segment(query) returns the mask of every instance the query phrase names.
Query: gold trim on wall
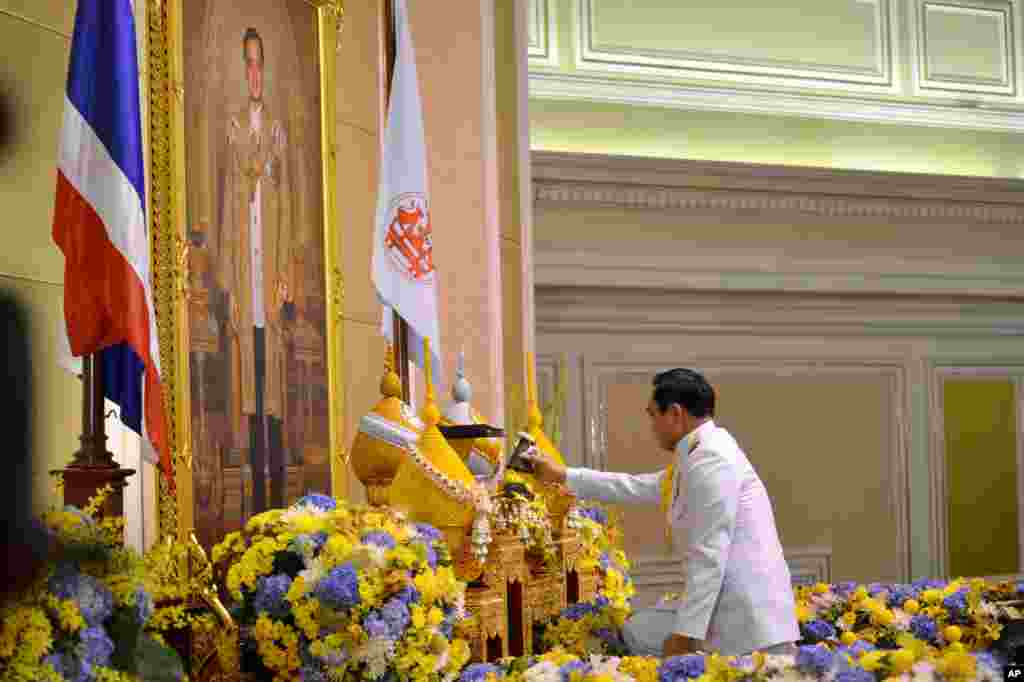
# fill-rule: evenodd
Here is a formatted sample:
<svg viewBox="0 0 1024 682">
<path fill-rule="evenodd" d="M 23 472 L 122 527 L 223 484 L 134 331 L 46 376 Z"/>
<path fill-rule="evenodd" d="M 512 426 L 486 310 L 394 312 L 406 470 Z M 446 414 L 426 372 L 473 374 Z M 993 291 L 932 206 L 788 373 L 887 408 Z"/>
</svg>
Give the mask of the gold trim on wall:
<svg viewBox="0 0 1024 682">
<path fill-rule="evenodd" d="M 186 229 L 185 112 L 184 64 L 182 26 L 183 0 L 148 0 L 148 51 L 145 69 L 149 75 L 150 177 L 153 284 L 168 423 L 168 445 L 171 450 L 176 490 L 172 491 L 161 477 L 158 507 L 158 535 L 174 533 L 185 542 L 194 528 L 194 511 L 191 444 L 192 440 L 188 308 L 189 286 Z M 341 239 L 337 224 L 336 203 L 335 99 L 336 95 L 335 62 L 344 16 L 344 0 L 301 0 L 315 9 L 320 77 L 322 185 L 325 289 L 326 295 L 326 335 L 332 494 L 340 498 L 348 495 L 347 458 L 345 451 L 342 374 L 342 327 L 344 276 L 340 266 Z"/>
</svg>

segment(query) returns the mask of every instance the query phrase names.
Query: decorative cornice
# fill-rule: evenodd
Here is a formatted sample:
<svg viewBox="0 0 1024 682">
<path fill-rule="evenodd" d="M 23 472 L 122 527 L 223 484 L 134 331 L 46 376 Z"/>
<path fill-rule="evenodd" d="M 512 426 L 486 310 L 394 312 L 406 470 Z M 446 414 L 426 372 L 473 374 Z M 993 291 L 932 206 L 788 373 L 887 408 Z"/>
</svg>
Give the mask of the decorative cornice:
<svg viewBox="0 0 1024 682">
<path fill-rule="evenodd" d="M 886 124 L 897 124 L 941 128 L 1010 132 L 1024 132 L 1024 112 L 1007 106 L 1000 107 L 983 103 L 913 103 L 870 99 L 864 97 L 838 96 L 759 90 L 634 81 L 601 76 L 538 72 L 531 72 L 529 78 L 530 99 L 583 101 L 690 110 L 747 113 Z"/>
<path fill-rule="evenodd" d="M 845 337 L 965 337 L 1024 336 L 1024 304 L 1018 301 L 948 296 L 923 298 L 918 295 L 852 295 L 848 293 L 687 291 L 684 305 L 679 290 L 599 288 L 572 286 L 539 288 L 537 296 L 537 329 L 544 333 L 646 334 L 731 335 Z"/>
<path fill-rule="evenodd" d="M 531 162 L 535 202 L 589 204 L 660 210 L 701 210 L 724 211 L 749 210 L 819 215 L 1006 224 L 1024 224 L 1024 180 L 840 170 L 722 162 L 660 159 L 552 152 L 533 152 Z"/>
</svg>

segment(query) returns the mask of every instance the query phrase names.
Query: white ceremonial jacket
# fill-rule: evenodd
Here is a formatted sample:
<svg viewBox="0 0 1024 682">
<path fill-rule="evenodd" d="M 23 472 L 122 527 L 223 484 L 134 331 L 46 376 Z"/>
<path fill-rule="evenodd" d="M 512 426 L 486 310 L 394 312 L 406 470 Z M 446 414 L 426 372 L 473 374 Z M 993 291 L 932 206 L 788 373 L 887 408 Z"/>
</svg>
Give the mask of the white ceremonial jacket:
<svg viewBox="0 0 1024 682">
<path fill-rule="evenodd" d="M 685 437 L 677 447 L 672 506 L 669 514 L 673 532 L 686 548 L 682 567 L 687 589 L 678 610 L 674 632 L 694 638 L 725 655 L 739 655 L 800 639 L 790 574 L 777 532 L 771 503 L 764 484 L 732 436 L 709 420 L 694 432 L 698 445 L 687 455 Z M 660 504 L 661 481 L 666 471 L 637 475 L 570 468 L 567 472 L 567 485 L 578 497 L 616 504 Z"/>
</svg>

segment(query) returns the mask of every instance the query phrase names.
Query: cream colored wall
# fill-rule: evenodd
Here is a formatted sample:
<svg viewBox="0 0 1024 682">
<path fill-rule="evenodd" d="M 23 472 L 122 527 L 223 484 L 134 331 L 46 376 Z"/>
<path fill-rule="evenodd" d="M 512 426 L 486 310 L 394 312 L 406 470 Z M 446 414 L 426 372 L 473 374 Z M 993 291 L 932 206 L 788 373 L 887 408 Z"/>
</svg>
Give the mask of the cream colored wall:
<svg viewBox="0 0 1024 682">
<path fill-rule="evenodd" d="M 0 0 L 0 108 L 10 115 L 0 146 L 0 201 L 7 219 L 4 234 L 5 247 L 0 255 L 0 286 L 16 295 L 28 311 L 32 337 L 32 387 L 34 398 L 31 423 L 34 469 L 34 501 L 37 511 L 46 507 L 53 490 L 47 471 L 65 465 L 78 446 L 81 423 L 81 383 L 57 366 L 56 335 L 62 320 L 63 257 L 51 238 L 56 171 L 57 141 L 60 127 L 74 9 L 66 0 Z"/>
</svg>

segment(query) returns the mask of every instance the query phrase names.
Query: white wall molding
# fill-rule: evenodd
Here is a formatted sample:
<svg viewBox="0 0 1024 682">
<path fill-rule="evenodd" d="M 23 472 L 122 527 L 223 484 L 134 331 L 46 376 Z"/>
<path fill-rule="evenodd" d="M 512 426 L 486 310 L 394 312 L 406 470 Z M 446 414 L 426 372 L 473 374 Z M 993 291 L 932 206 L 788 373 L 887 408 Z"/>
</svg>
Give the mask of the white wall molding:
<svg viewBox="0 0 1024 682">
<path fill-rule="evenodd" d="M 713 77 L 731 81 L 805 85 L 811 87 L 838 88 L 846 90 L 868 89 L 894 92 L 894 47 L 895 3 L 888 0 L 869 0 L 874 5 L 872 35 L 868 42 L 873 45 L 874 63 L 870 67 L 817 62 L 805 59 L 753 58 L 706 51 L 687 49 L 685 38 L 672 48 L 646 49 L 635 44 L 619 45 L 600 45 L 597 37 L 594 0 L 574 0 L 578 36 L 575 68 L 580 71 L 614 74 L 661 75 L 673 77 Z M 830 40 L 825 36 L 818 36 L 823 40 Z"/>
<path fill-rule="evenodd" d="M 832 580 L 832 549 L 828 547 L 803 547 L 783 550 L 790 569 L 793 584 L 810 585 L 821 583 L 831 584 Z"/>
<path fill-rule="evenodd" d="M 627 334 L 682 333 L 689 335 L 756 334 L 764 336 L 834 336 L 853 337 L 876 336 L 935 337 L 1019 336 L 1024 335 L 1024 302 L 900 296 L 858 296 L 812 293 L 778 293 L 642 290 L 605 288 L 545 287 L 538 291 L 537 324 L 539 333 L 582 333 Z"/>
<path fill-rule="evenodd" d="M 1017 438 L 1016 442 L 1018 525 L 1018 541 L 1019 571 L 1024 571 L 1024 425 L 1024 364 L 1020 364 L 1021 358 L 991 358 L 985 362 L 979 362 L 977 358 L 963 357 L 944 357 L 929 362 L 927 382 L 932 418 L 930 422 L 930 454 L 929 505 L 934 522 L 931 531 L 931 538 L 935 552 L 937 572 L 941 578 L 955 578 L 949 574 L 949 488 L 946 472 L 945 441 L 945 415 L 943 395 L 943 380 L 955 376 L 1007 378 L 1014 382 L 1017 413 Z"/>
<path fill-rule="evenodd" d="M 1006 132 L 1024 132 L 1024 108 L 1012 102 L 986 102 L 970 92 L 971 100 L 928 101 L 924 98 L 915 102 L 857 96 L 829 95 L 749 88 L 734 88 L 663 83 L 635 80 L 628 81 L 609 76 L 535 72 L 529 75 L 530 98 L 540 100 L 579 101 L 700 111 L 730 112 L 941 128 Z"/>
<path fill-rule="evenodd" d="M 1024 180 L 844 170 L 712 161 L 676 160 L 553 152 L 532 152 L 534 200 L 540 202 L 622 206 L 665 211 L 674 209 L 727 211 L 748 210 L 806 214 L 918 220 L 1018 224 L 1024 223 Z"/>
</svg>

